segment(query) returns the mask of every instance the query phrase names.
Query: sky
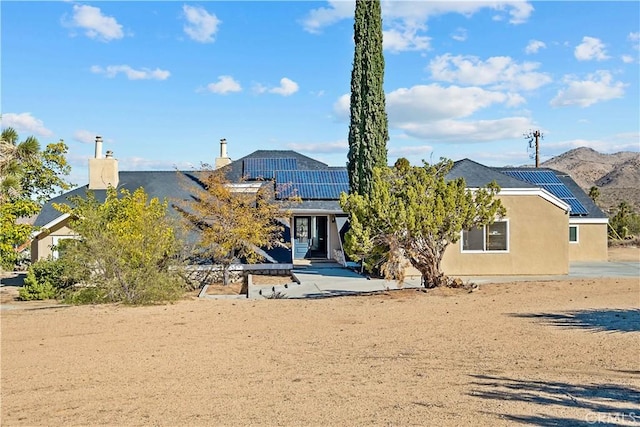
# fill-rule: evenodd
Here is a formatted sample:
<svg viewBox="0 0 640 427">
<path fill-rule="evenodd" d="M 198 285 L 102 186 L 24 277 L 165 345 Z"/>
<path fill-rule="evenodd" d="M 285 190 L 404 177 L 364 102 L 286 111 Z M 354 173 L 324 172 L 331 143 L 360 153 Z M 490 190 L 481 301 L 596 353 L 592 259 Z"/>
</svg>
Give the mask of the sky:
<svg viewBox="0 0 640 427">
<path fill-rule="evenodd" d="M 15 127 L 22 140 L 33 134 L 43 145 L 63 139 L 68 144 L 73 183 L 84 186 L 88 179 L 88 158 L 93 157 L 95 136 L 100 135 L 119 162 L 120 170 L 164 170 L 197 168 L 219 156 L 219 139 L 226 138 L 232 161 L 260 149 L 294 150 L 334 166 L 345 166 L 348 148 L 349 96 L 353 51 L 354 1 L 209 1 L 43 2 L 3 0 L 0 5 L 2 127 Z M 382 5 L 385 66 L 384 84 L 389 125 L 388 157 L 390 165 L 401 156 L 418 165 L 424 160 L 468 158 L 490 166 L 534 164 L 525 134 L 536 129 L 542 132 L 541 161 L 577 147 L 590 147 L 601 152 L 640 151 L 640 1 L 465 1 L 382 1 Z"/>
</svg>

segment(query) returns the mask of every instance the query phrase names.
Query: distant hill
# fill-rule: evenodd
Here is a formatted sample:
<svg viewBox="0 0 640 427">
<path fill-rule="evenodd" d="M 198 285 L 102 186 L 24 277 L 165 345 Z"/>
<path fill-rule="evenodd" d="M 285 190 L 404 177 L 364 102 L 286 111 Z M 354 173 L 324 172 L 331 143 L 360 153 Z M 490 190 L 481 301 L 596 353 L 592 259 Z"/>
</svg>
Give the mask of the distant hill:
<svg viewBox="0 0 640 427">
<path fill-rule="evenodd" d="M 633 205 L 636 211 L 640 213 L 640 152 L 620 152 L 612 154 L 604 154 L 590 148 L 582 147 L 565 152 L 544 162 L 540 165 L 568 173 L 587 193 L 592 186 L 598 187 L 601 194 L 597 204 L 606 212 L 617 206 L 620 202 L 625 201 Z"/>
</svg>

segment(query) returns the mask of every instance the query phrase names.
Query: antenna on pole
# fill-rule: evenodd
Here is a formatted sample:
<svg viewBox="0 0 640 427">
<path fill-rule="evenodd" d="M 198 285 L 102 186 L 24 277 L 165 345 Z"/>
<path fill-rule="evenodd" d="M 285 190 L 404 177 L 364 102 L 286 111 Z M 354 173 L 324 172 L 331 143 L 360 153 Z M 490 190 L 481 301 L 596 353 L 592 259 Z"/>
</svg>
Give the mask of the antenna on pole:
<svg viewBox="0 0 640 427">
<path fill-rule="evenodd" d="M 525 139 L 527 139 L 529 144 L 528 148 L 535 149 L 535 154 L 530 155 L 531 159 L 535 157 L 535 168 L 539 168 L 540 164 L 539 147 L 539 143 L 542 138 L 543 140 L 543 134 L 538 130 L 532 131 L 534 130 L 530 130 L 523 134 Z"/>
</svg>

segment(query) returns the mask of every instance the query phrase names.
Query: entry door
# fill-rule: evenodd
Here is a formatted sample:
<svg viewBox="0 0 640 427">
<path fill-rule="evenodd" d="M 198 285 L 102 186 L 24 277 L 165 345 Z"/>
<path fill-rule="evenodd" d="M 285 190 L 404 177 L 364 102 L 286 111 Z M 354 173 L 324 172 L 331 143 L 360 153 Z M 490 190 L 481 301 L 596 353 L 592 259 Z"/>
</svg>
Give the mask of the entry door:
<svg viewBox="0 0 640 427">
<path fill-rule="evenodd" d="M 303 259 L 306 257 L 310 247 L 311 231 L 311 217 L 294 217 L 294 259 Z"/>
<path fill-rule="evenodd" d="M 312 233 L 309 251 L 306 257 L 313 258 L 327 258 L 327 216 L 318 216 L 316 217 L 312 217 Z"/>
</svg>

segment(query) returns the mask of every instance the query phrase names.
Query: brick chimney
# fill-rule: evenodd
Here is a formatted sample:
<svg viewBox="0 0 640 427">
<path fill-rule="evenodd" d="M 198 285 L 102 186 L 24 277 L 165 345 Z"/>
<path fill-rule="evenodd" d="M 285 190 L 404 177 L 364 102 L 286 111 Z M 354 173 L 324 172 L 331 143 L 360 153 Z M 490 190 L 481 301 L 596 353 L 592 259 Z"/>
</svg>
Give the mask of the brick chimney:
<svg viewBox="0 0 640 427">
<path fill-rule="evenodd" d="M 231 163 L 231 159 L 228 157 L 227 152 L 227 143 L 225 138 L 220 139 L 220 155 L 219 157 L 215 159 L 215 166 L 214 164 L 215 169 L 218 169 Z"/>
<path fill-rule="evenodd" d="M 96 136 L 95 143 L 95 157 L 89 159 L 89 190 L 102 190 L 106 189 L 110 186 L 116 188 L 119 182 L 118 163 L 117 159 L 113 158 L 113 154 L 111 151 L 107 151 L 105 157 L 102 156 L 102 136 Z"/>
</svg>

